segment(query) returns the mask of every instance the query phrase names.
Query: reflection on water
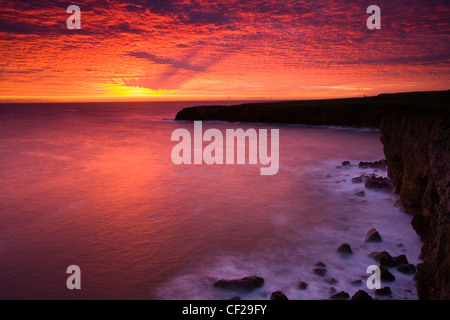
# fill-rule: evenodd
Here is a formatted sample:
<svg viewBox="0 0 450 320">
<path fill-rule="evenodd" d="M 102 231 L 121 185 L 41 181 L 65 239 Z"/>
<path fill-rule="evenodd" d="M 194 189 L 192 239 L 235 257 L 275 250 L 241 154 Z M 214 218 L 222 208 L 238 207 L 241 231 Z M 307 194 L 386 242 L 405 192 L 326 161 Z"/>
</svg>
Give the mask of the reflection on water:
<svg viewBox="0 0 450 320">
<path fill-rule="evenodd" d="M 171 149 L 176 143 L 169 141 L 173 130 L 180 128 L 192 129 L 192 122 L 161 121 L 172 117 L 183 106 L 200 103 L 160 103 L 41 105 L 0 106 L 0 284 L 0 298 L 127 299 L 227 299 L 237 294 L 214 289 L 211 284 L 218 279 L 256 274 L 265 277 L 266 286 L 242 298 L 267 299 L 272 291 L 282 290 L 292 299 L 320 299 L 328 297 L 329 285 L 312 273 L 313 264 L 320 260 L 327 264 L 330 277 L 337 278 L 336 289 L 357 292 L 348 282 L 362 278 L 368 265 L 375 263 L 366 254 L 384 249 L 394 255 L 405 253 L 412 264 L 416 262 L 421 244 L 409 224 L 410 218 L 392 206 L 395 196 L 368 191 L 365 198 L 355 198 L 351 178 L 364 172 L 356 167 L 344 170 L 335 168 L 344 160 L 376 160 L 384 158 L 378 132 L 295 126 L 217 123 L 204 123 L 204 130 L 215 127 L 223 132 L 228 128 L 280 128 L 280 169 L 276 176 L 261 176 L 259 166 L 239 165 L 174 165 L 171 160 Z M 416 298 L 412 277 L 396 274 L 394 298 Z M 74 293 L 66 288 L 66 267 L 73 264 L 80 266 L 82 273 L 82 290 Z M 364 244 L 364 234 L 375 226 L 385 240 L 379 244 Z M 344 261 L 334 251 L 343 242 L 350 243 L 355 254 Z M 299 280 L 310 282 L 309 290 L 301 291 L 296 288 Z"/>
</svg>

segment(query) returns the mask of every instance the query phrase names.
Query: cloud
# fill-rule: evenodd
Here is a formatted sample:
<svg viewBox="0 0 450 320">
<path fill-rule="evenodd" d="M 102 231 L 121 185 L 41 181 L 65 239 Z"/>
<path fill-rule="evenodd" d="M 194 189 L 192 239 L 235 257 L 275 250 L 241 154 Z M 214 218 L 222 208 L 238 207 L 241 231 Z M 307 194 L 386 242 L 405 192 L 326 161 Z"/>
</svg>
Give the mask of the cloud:
<svg viewBox="0 0 450 320">
<path fill-rule="evenodd" d="M 296 88 L 320 88 L 339 89 L 343 84 L 353 88 L 364 82 L 364 87 L 383 88 L 382 83 L 418 83 L 428 87 L 440 82 L 442 86 L 450 86 L 450 21 L 450 3 L 446 0 L 401 0 L 395 1 L 377 0 L 382 12 L 382 29 L 375 31 L 366 29 L 366 9 L 369 4 L 364 0 L 231 0 L 76 0 L 81 9 L 82 30 L 67 30 L 66 25 L 68 1 L 3 0 L 0 15 L 0 53 L 2 57 L 1 72 L 8 75 L 0 80 L 0 95 L 47 92 L 98 92 L 112 81 L 117 85 L 123 85 L 166 90 L 178 89 L 180 93 L 193 92 L 197 89 L 205 95 L 209 92 L 243 91 L 250 94 L 295 93 Z M 30 83 L 29 89 L 23 91 L 16 83 Z"/>
<path fill-rule="evenodd" d="M 129 52 L 129 56 L 147 60 L 158 65 L 164 65 L 166 68 L 161 72 L 152 77 L 145 76 L 140 78 L 125 79 L 123 83 L 127 86 L 135 86 L 155 90 L 173 90 L 177 89 L 200 73 L 207 71 L 212 65 L 216 64 L 222 60 L 224 56 L 223 54 L 206 57 L 202 56 L 198 53 L 191 53 L 185 56 L 182 60 L 160 57 L 147 52 Z"/>
</svg>

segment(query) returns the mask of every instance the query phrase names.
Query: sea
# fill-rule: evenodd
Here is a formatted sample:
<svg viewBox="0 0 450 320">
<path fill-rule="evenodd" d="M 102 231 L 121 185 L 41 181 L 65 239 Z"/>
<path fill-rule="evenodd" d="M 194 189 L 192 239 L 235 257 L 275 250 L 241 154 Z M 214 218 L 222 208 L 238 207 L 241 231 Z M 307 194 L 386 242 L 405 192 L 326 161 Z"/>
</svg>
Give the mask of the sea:
<svg viewBox="0 0 450 320">
<path fill-rule="evenodd" d="M 259 164 L 174 164 L 170 155 L 176 143 L 170 138 L 177 128 L 193 132 L 193 122 L 174 120 L 176 113 L 184 107 L 203 105 L 232 105 L 243 101 L 174 101 L 168 102 L 6 104 L 0 104 L 0 299 L 52 299 L 225 300 L 238 296 L 242 299 L 268 300 L 274 291 L 281 291 L 291 300 L 327 300 L 333 293 L 344 291 L 352 295 L 360 289 L 379 299 L 417 299 L 414 276 L 401 273 L 394 268 L 389 269 L 396 280 L 380 284 L 391 288 L 392 296 L 378 296 L 367 287 L 368 267 L 379 263 L 368 255 L 376 251 L 387 251 L 393 256 L 405 254 L 411 264 L 420 263 L 421 242 L 411 225 L 411 216 L 402 211 L 396 194 L 365 189 L 363 184 L 352 183 L 351 179 L 365 173 L 387 177 L 386 169 L 359 169 L 359 161 L 376 161 L 385 158 L 377 129 L 253 123 L 203 122 L 203 130 L 213 128 L 225 133 L 227 129 L 279 129 L 279 169 L 276 175 L 261 175 Z M 236 279 L 253 275 L 264 277 L 264 286 L 249 292 L 238 292 L 214 287 L 214 282 L 223 279 Z M 79 266 L 80 289 L 68 289 L 68 266 Z M 365 242 L 366 233 L 373 228 L 381 234 L 382 243 Z M 351 246 L 353 254 L 343 257 L 336 251 L 343 242 Z M 320 276 L 313 272 L 318 261 L 326 265 L 326 276 Z M 305 291 L 298 288 L 300 280 L 309 284 Z M 354 195 L 357 190 L 365 190 L 365 197 Z M 342 161 L 351 161 L 351 166 L 342 166 Z"/>
</svg>

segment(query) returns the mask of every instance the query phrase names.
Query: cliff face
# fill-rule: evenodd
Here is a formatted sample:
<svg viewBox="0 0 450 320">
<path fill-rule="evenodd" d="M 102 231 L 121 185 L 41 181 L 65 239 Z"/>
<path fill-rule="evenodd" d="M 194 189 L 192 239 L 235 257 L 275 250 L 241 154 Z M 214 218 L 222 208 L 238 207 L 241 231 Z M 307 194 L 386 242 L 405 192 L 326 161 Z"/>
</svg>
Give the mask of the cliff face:
<svg viewBox="0 0 450 320">
<path fill-rule="evenodd" d="M 414 214 L 412 225 L 423 241 L 422 255 L 424 262 L 418 266 L 418 274 L 417 291 L 420 299 L 450 299 L 450 206 L 449 201 L 450 179 L 450 116 L 447 110 L 434 114 L 430 114 L 425 112 L 393 113 L 385 117 L 381 125 L 382 141 L 388 165 L 388 171 L 395 188 L 407 210 Z"/>
</svg>

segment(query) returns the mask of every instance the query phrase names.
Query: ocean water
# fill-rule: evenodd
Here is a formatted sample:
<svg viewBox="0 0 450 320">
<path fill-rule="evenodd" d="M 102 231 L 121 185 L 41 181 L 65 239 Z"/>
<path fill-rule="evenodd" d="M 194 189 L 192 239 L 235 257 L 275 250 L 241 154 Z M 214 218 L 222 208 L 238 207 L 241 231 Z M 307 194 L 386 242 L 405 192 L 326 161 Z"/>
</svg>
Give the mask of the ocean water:
<svg viewBox="0 0 450 320">
<path fill-rule="evenodd" d="M 0 299 L 228 299 L 237 295 L 244 299 L 268 299 L 272 291 L 281 290 L 291 299 L 328 299 L 333 289 L 351 294 L 362 288 L 374 297 L 374 292 L 366 287 L 367 267 L 377 262 L 367 256 L 370 252 L 386 250 L 393 255 L 405 254 L 411 264 L 419 263 L 420 241 L 410 225 L 411 217 L 394 206 L 397 195 L 367 190 L 365 197 L 356 197 L 354 191 L 365 187 L 351 183 L 352 178 L 375 170 L 357 168 L 358 161 L 373 161 L 385 158 L 378 130 L 216 122 L 203 124 L 204 129 L 280 129 L 280 168 L 275 176 L 261 176 L 259 165 L 173 165 L 170 152 L 177 142 L 170 141 L 174 129 L 183 128 L 193 131 L 193 123 L 170 121 L 183 106 L 234 103 L 235 102 L 205 102 L 113 103 L 0 105 Z M 214 281 L 242 277 L 257 274 L 265 279 L 265 285 L 249 294 L 213 288 Z M 413 276 L 390 269 L 397 281 L 381 284 L 392 288 L 393 296 L 380 299 L 417 299 Z M 81 270 L 81 290 L 68 290 L 66 268 L 77 264 Z M 365 233 L 375 227 L 383 239 L 382 243 L 364 243 Z M 344 260 L 335 250 L 343 243 L 351 244 L 354 254 Z M 321 278 L 312 271 L 319 260 L 327 265 L 327 275 Z M 345 159 L 355 165 L 348 168 L 338 168 Z M 299 280 L 310 284 L 306 290 L 298 290 Z M 335 278 L 337 283 L 329 285 L 326 278 Z M 386 170 L 377 170 L 376 174 L 386 177 Z M 350 284 L 356 280 L 362 280 L 360 287 Z"/>
</svg>

